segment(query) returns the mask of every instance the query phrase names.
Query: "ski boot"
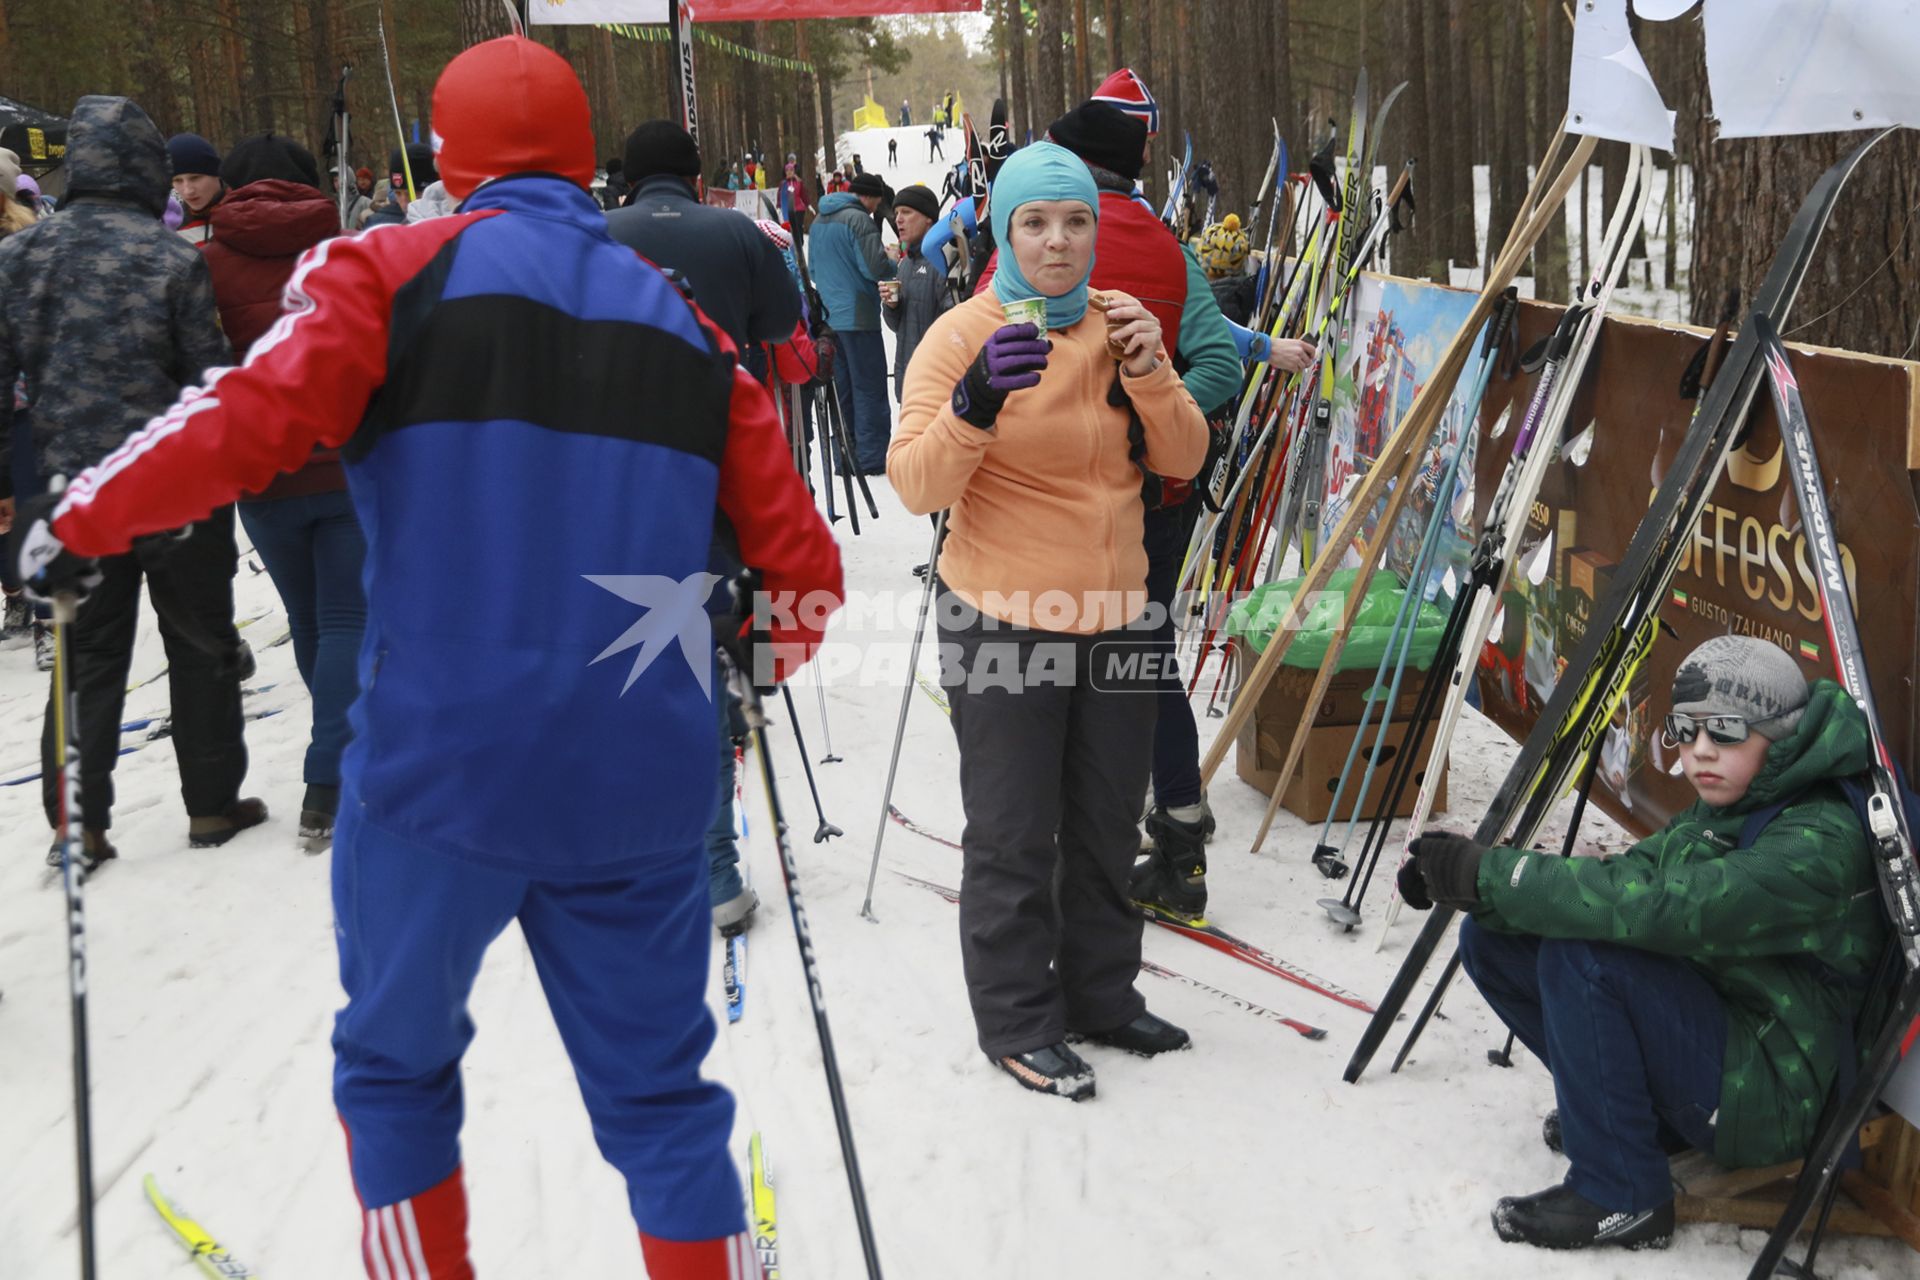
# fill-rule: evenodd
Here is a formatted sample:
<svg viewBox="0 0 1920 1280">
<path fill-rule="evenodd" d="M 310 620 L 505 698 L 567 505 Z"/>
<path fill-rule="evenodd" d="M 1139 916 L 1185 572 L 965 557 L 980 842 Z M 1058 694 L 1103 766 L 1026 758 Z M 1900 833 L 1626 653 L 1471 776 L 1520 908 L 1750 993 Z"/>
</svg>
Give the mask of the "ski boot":
<svg viewBox="0 0 1920 1280">
<path fill-rule="evenodd" d="M 1136 863 L 1129 882 L 1132 899 L 1191 922 L 1204 916 L 1207 903 L 1205 834 L 1199 805 L 1173 811 L 1155 807 L 1147 816 L 1146 830 L 1154 845 L 1143 861 Z"/>
<path fill-rule="evenodd" d="M 995 1064 L 1028 1090 L 1061 1097 L 1076 1102 L 1095 1096 L 1096 1084 L 1093 1069 L 1063 1042 L 1020 1053 L 993 1058 Z"/>
<path fill-rule="evenodd" d="M 1162 1053 L 1191 1048 L 1191 1038 L 1186 1031 L 1145 1010 L 1139 1016 L 1122 1026 L 1101 1032 L 1073 1033 L 1068 1039 L 1095 1043 L 1119 1049 L 1141 1057 L 1152 1057 Z"/>
<path fill-rule="evenodd" d="M 54 629 L 51 623 L 37 620 L 31 623 L 36 671 L 51 672 L 55 666 L 56 642 Z"/>
<path fill-rule="evenodd" d="M 310 784 L 306 788 L 300 816 L 299 837 L 306 853 L 314 854 L 324 852 L 331 846 L 336 819 L 339 791 L 337 786 Z"/>
<path fill-rule="evenodd" d="M 1675 1220 L 1673 1201 L 1638 1213 L 1615 1212 L 1595 1204 L 1562 1183 L 1526 1197 L 1509 1197 L 1499 1200 L 1491 1216 L 1498 1237 L 1509 1243 L 1525 1243 L 1544 1248 L 1567 1250 L 1613 1245 L 1633 1250 L 1667 1248 L 1671 1243 Z"/>
<path fill-rule="evenodd" d="M 747 931 L 760 904 L 756 894 L 751 888 L 743 887 L 740 893 L 727 901 L 712 907 L 712 914 L 714 925 L 722 938 L 731 938 Z"/>
</svg>

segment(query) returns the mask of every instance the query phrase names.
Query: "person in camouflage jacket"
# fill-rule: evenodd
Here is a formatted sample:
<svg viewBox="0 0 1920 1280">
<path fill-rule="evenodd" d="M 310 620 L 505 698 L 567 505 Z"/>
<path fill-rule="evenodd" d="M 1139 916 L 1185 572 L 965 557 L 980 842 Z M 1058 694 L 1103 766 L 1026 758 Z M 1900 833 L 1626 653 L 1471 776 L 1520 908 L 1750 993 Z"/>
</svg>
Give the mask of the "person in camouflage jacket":
<svg viewBox="0 0 1920 1280">
<path fill-rule="evenodd" d="M 0 395 L 0 511 L 41 490 L 54 476 L 73 476 L 100 461 L 214 368 L 232 363 L 232 352 L 218 325 L 210 276 L 199 252 L 162 224 L 172 169 L 162 135 L 142 109 L 124 97 L 87 96 L 80 99 L 69 124 L 67 193 L 60 213 L 0 241 L 0 387 L 22 380 L 29 421 L 15 441 L 13 397 Z M 264 805 L 236 798 L 247 767 L 238 676 L 246 660 L 232 617 L 233 511 L 229 505 L 193 528 L 193 537 L 156 539 L 139 552 L 102 561 L 103 585 L 89 597 L 70 631 L 80 719 L 85 857 L 90 864 L 114 855 L 107 841 L 121 716 L 137 624 L 142 577 L 148 578 L 170 666 L 173 734 L 193 843 L 216 843 L 265 817 Z M 50 716 L 43 738 L 43 800 L 50 823 L 57 823 L 59 801 Z"/>
<path fill-rule="evenodd" d="M 1825 679 L 1807 686 L 1793 658 L 1766 641 L 1728 636 L 1709 641 L 1681 664 L 1667 736 L 1701 797 L 1659 831 L 1618 856 L 1564 858 L 1526 849 L 1481 847 L 1458 836 L 1428 834 L 1416 841 L 1401 884 L 1412 905 L 1436 901 L 1471 912 L 1459 939 L 1464 966 L 1503 1021 L 1553 1072 L 1559 1110 L 1549 1117 L 1547 1138 L 1573 1162 L 1566 1183 L 1535 1196 L 1503 1200 L 1493 1216 L 1502 1238 L 1563 1247 L 1608 1243 L 1658 1247 L 1673 1230 L 1667 1152 L 1694 1145 L 1733 1167 L 1764 1166 L 1804 1155 L 1837 1077 L 1888 934 L 1865 831 L 1835 781 L 1866 770 L 1870 747 L 1865 719 L 1840 687 Z M 1742 848 L 1749 816 L 1784 805 Z"/>
</svg>

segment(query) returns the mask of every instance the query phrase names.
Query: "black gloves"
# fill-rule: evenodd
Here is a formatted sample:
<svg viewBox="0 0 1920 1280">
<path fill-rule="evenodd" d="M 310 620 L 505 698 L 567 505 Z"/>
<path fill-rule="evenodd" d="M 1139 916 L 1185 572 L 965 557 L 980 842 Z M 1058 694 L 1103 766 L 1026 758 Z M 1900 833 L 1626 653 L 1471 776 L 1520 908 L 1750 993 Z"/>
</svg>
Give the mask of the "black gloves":
<svg viewBox="0 0 1920 1280">
<path fill-rule="evenodd" d="M 1417 910 L 1427 910 L 1436 904 L 1459 910 L 1469 910 L 1479 905 L 1477 878 L 1481 861 L 1487 849 L 1471 839 L 1442 832 L 1429 832 L 1417 838 L 1410 847 L 1408 858 L 1398 873 L 1397 882 L 1402 898 Z"/>
<path fill-rule="evenodd" d="M 103 580 L 97 561 L 69 553 L 53 531 L 51 521 L 64 485 L 18 504 L 14 522 L 6 538 L 6 554 L 24 587 L 34 598 L 48 600 L 65 595 L 81 600 Z"/>
</svg>

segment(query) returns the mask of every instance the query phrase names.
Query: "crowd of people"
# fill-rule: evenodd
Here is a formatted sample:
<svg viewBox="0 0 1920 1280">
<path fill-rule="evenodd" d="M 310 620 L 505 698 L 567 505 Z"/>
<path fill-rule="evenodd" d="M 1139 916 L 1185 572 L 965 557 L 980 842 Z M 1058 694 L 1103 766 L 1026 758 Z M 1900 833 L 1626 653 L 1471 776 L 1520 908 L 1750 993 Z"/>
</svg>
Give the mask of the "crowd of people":
<svg viewBox="0 0 1920 1280">
<path fill-rule="evenodd" d="M 368 1273 L 468 1275 L 458 1066 L 473 1033 L 465 1004 L 487 946 L 516 919 L 532 950 L 607 1159 L 624 1174 L 650 1275 L 708 1280 L 752 1264 L 728 1139 L 732 1099 L 698 1072 L 715 1033 L 703 999 L 712 937 L 748 929 L 760 904 L 739 873 L 732 807 L 736 752 L 757 683 L 790 675 L 818 645 L 821 610 L 756 628 L 739 587 L 835 605 L 843 592 L 839 553 L 791 456 L 812 415 L 775 411 L 787 386 L 838 397 L 855 472 L 888 481 L 906 509 L 945 520 L 931 572 L 965 813 L 958 951 L 980 1051 L 1025 1089 L 1078 1101 L 1096 1096 L 1084 1042 L 1150 1058 L 1194 1043 L 1138 992 L 1144 904 L 1191 919 L 1206 911 L 1210 836 L 1193 715 L 1174 663 L 1172 597 L 1208 466 L 1247 372 L 1234 326 L 1255 318 L 1248 236 L 1233 215 L 1183 245 L 1137 194 L 1158 107 L 1129 70 L 993 166 L 970 223 L 925 185 L 895 190 L 855 158 L 812 192 L 787 157 L 779 222 L 703 204 L 701 149 L 678 123 L 644 121 L 600 172 L 585 92 L 562 58 L 511 36 L 460 54 L 435 87 L 433 145 L 396 148 L 381 183 L 269 132 L 230 145 L 162 131 L 129 99 L 90 95 L 72 113 L 64 201 L 50 218 L 10 152 L 0 154 L 0 426 L 11 588 L 80 599 L 64 653 L 79 705 L 84 840 L 70 855 L 92 872 L 109 861 L 117 735 L 143 581 L 161 621 L 189 842 L 217 846 L 268 819 L 247 780 L 242 691 L 254 664 L 232 616 L 237 526 L 279 590 L 313 710 L 299 828 L 309 851 L 329 848 L 345 1007 L 336 1021 L 334 1097 L 348 1135 Z M 1410 903 L 1466 909 L 1465 967 L 1498 1013 L 1552 1070 L 1561 1103 L 1548 1137 L 1572 1162 L 1566 1183 L 1495 1210 L 1502 1237 L 1561 1247 L 1664 1244 L 1674 1222 L 1663 1151 L 1684 1142 L 1742 1164 L 1782 1160 L 1802 1147 L 1843 1062 L 1830 1030 L 1860 1013 L 1859 977 L 1882 945 L 1863 834 L 1822 786 L 1865 763 L 1858 709 L 1763 641 L 1727 639 L 1683 664 L 1667 726 L 1701 802 L 1618 859 L 1554 859 L 1435 833 L 1418 840 L 1400 881 Z M 600 663 L 634 607 L 707 611 L 712 662 Z M 719 583 L 703 600 L 662 603 L 633 583 L 700 580 Z M 758 150 L 725 164 L 720 188 L 770 188 Z M 1306 369 L 1313 345 L 1275 338 L 1256 348 L 1276 369 Z M 1143 678 L 1102 663 L 1139 642 L 1165 655 Z M 44 804 L 57 833 L 62 800 L 48 713 Z M 582 579 L 587 563 L 634 578 Z"/>
</svg>

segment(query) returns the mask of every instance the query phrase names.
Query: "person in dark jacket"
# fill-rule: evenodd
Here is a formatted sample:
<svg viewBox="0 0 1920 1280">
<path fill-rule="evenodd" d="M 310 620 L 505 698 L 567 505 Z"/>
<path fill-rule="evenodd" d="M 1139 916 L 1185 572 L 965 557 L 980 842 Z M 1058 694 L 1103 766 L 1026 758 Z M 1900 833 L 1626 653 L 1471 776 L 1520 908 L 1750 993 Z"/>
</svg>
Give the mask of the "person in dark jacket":
<svg viewBox="0 0 1920 1280">
<path fill-rule="evenodd" d="M 341 754 L 351 735 L 347 713 L 359 690 L 356 664 L 367 617 L 361 578 L 366 548 L 347 490 L 338 450 L 321 448 L 306 463 L 239 502 L 239 516 L 286 609 L 297 667 L 312 699 L 312 729 L 304 762 L 300 836 L 308 852 L 321 852 L 330 844 L 338 802 Z M 224 161 L 222 177 L 230 193 L 214 211 L 212 239 L 204 250 L 223 327 L 240 358 L 280 320 L 284 290 L 301 255 L 338 232 L 337 206 L 318 190 L 314 159 L 299 143 L 269 133 L 238 141 Z"/>
<path fill-rule="evenodd" d="M 347 1003 L 334 1024 L 334 1099 L 345 1130 L 369 1276 L 472 1277 L 461 1153 L 461 1061 L 474 1033 L 467 999 L 490 943 L 515 921 L 533 956 L 605 1158 L 623 1174 L 647 1273 L 662 1280 L 730 1280 L 754 1265 L 730 1143 L 732 1098 L 699 1071 L 716 1033 L 705 1002 L 711 948 L 701 838 L 714 807 L 709 623 L 682 584 L 701 581 L 715 508 L 726 511 L 767 593 L 801 600 L 800 619 L 837 606 L 843 588 L 837 547 L 785 451 L 767 394 L 738 367 L 729 341 L 656 269 L 613 241 L 589 189 L 596 159 L 586 94 L 563 58 L 525 38 L 505 37 L 468 48 L 442 74 L 432 98 L 443 180 L 462 211 L 418 224 L 327 240 L 303 258 L 288 285 L 289 315 L 215 384 L 193 389 L 59 500 L 24 511 L 10 548 L 43 592 L 79 585 L 80 557 L 123 551 L 131 536 L 176 524 L 305 463 L 316 444 L 344 448 L 368 542 L 369 629 L 332 860 L 334 924 Z M 819 633 L 775 622 L 767 677 L 801 661 Z"/>
<path fill-rule="evenodd" d="M 701 158 L 696 144 L 680 124 L 662 119 L 641 123 L 626 140 L 624 170 L 634 187 L 627 207 L 607 214 L 608 234 L 658 265 L 670 268 L 684 277 L 703 310 L 732 340 L 743 355 L 760 345 L 787 341 L 800 314 L 800 298 L 778 250 L 755 228 L 752 220 L 734 211 L 706 206 L 696 199 L 692 182 L 700 174 Z"/>
<path fill-rule="evenodd" d="M 1848 1051 L 1888 933 L 1866 831 L 1836 782 L 1866 770 L 1871 750 L 1865 718 L 1840 686 L 1823 678 L 1809 686 L 1795 658 L 1768 640 L 1727 634 L 1707 641 L 1680 663 L 1662 738 L 1700 797 L 1659 831 L 1618 856 L 1565 858 L 1431 831 L 1414 841 L 1398 886 L 1411 907 L 1445 905 L 1470 913 L 1458 940 L 1463 966 L 1495 1012 L 1552 1074 L 1558 1109 L 1547 1117 L 1545 1141 L 1572 1162 L 1565 1181 L 1536 1194 L 1499 1200 L 1492 1221 L 1501 1239 L 1555 1248 L 1667 1246 L 1676 1222 L 1667 1151 L 1698 1146 L 1729 1167 L 1773 1166 L 1805 1155 Z"/>
<path fill-rule="evenodd" d="M 210 233 L 210 213 L 225 195 L 226 188 L 220 176 L 222 160 L 216 148 L 199 134 L 183 133 L 169 138 L 166 144 L 172 172 L 171 190 L 183 208 L 183 218 L 177 233 L 191 244 L 203 245 Z"/>
<path fill-rule="evenodd" d="M 31 415 L 31 440 L 12 440 L 12 396 L 0 396 L 0 481 L 21 499 L 37 493 L 56 476 L 74 476 L 103 459 L 210 370 L 230 363 L 231 350 L 218 325 L 210 279 L 200 253 L 161 223 L 172 172 L 165 141 L 142 109 L 123 97 L 80 98 L 69 130 L 66 210 L 0 242 L 0 388 L 23 376 Z M 93 866 L 116 855 L 108 839 L 114 796 L 112 781 L 144 578 L 157 613 L 168 662 L 173 741 L 193 845 L 217 845 L 267 817 L 262 802 L 238 797 L 248 768 L 239 683 L 248 659 L 234 625 L 232 579 L 237 564 L 231 504 L 211 504 L 196 515 L 190 536 L 149 539 L 102 560 L 103 579 L 68 630 L 80 737 L 84 861 Z M 56 829 L 60 808 L 51 698 L 42 739 L 44 809 Z"/>
<path fill-rule="evenodd" d="M 408 206 L 439 178 L 434 150 L 426 144 L 411 143 L 403 151 L 397 147 L 389 154 L 389 199 L 368 217 L 365 227 L 406 224 Z M 409 177 L 412 185 L 409 192 Z"/>
<path fill-rule="evenodd" d="M 901 394 L 906 369 L 923 336 L 936 318 L 954 304 L 947 280 L 948 265 L 944 257 L 935 263 L 921 254 L 922 239 L 938 220 L 940 206 L 931 189 L 918 184 L 902 188 L 895 196 L 896 227 L 904 254 L 897 264 L 897 284 L 882 287 L 882 320 L 896 335 L 894 374 L 896 399 Z"/>
<path fill-rule="evenodd" d="M 679 274 L 702 309 L 749 357 L 745 365 L 758 379 L 766 376 L 766 345 L 789 340 L 801 316 L 801 297 L 778 247 L 749 219 L 734 211 L 707 207 L 695 199 L 690 179 L 700 172 L 701 159 L 695 141 L 680 124 L 662 119 L 643 123 L 628 137 L 625 166 L 636 182 L 629 207 L 608 214 L 608 233 L 656 265 Z M 715 926 L 725 936 L 745 931 L 759 903 L 756 894 L 740 877 L 730 804 L 735 765 L 731 742 L 737 711 L 726 697 L 715 699 L 720 726 L 720 788 L 726 798 L 708 834 L 709 899 Z M 724 536 L 716 546 L 710 569 L 728 578 L 739 566 Z"/>
<path fill-rule="evenodd" d="M 623 160 L 619 157 L 609 157 L 605 163 L 605 182 L 601 197 L 603 207 L 609 211 L 622 207 L 631 189 L 630 183 L 625 174 Z"/>
<path fill-rule="evenodd" d="M 877 216 L 890 194 L 886 184 L 875 175 L 863 174 L 853 179 L 849 190 L 825 197 L 809 232 L 807 255 L 814 284 L 826 309 L 826 322 L 834 330 L 839 358 L 834 361 L 834 379 L 843 412 L 853 429 L 854 465 L 863 475 L 883 476 L 893 420 L 887 392 L 888 372 L 880 327 L 878 282 L 895 278 L 895 265 L 883 249 Z"/>
</svg>

